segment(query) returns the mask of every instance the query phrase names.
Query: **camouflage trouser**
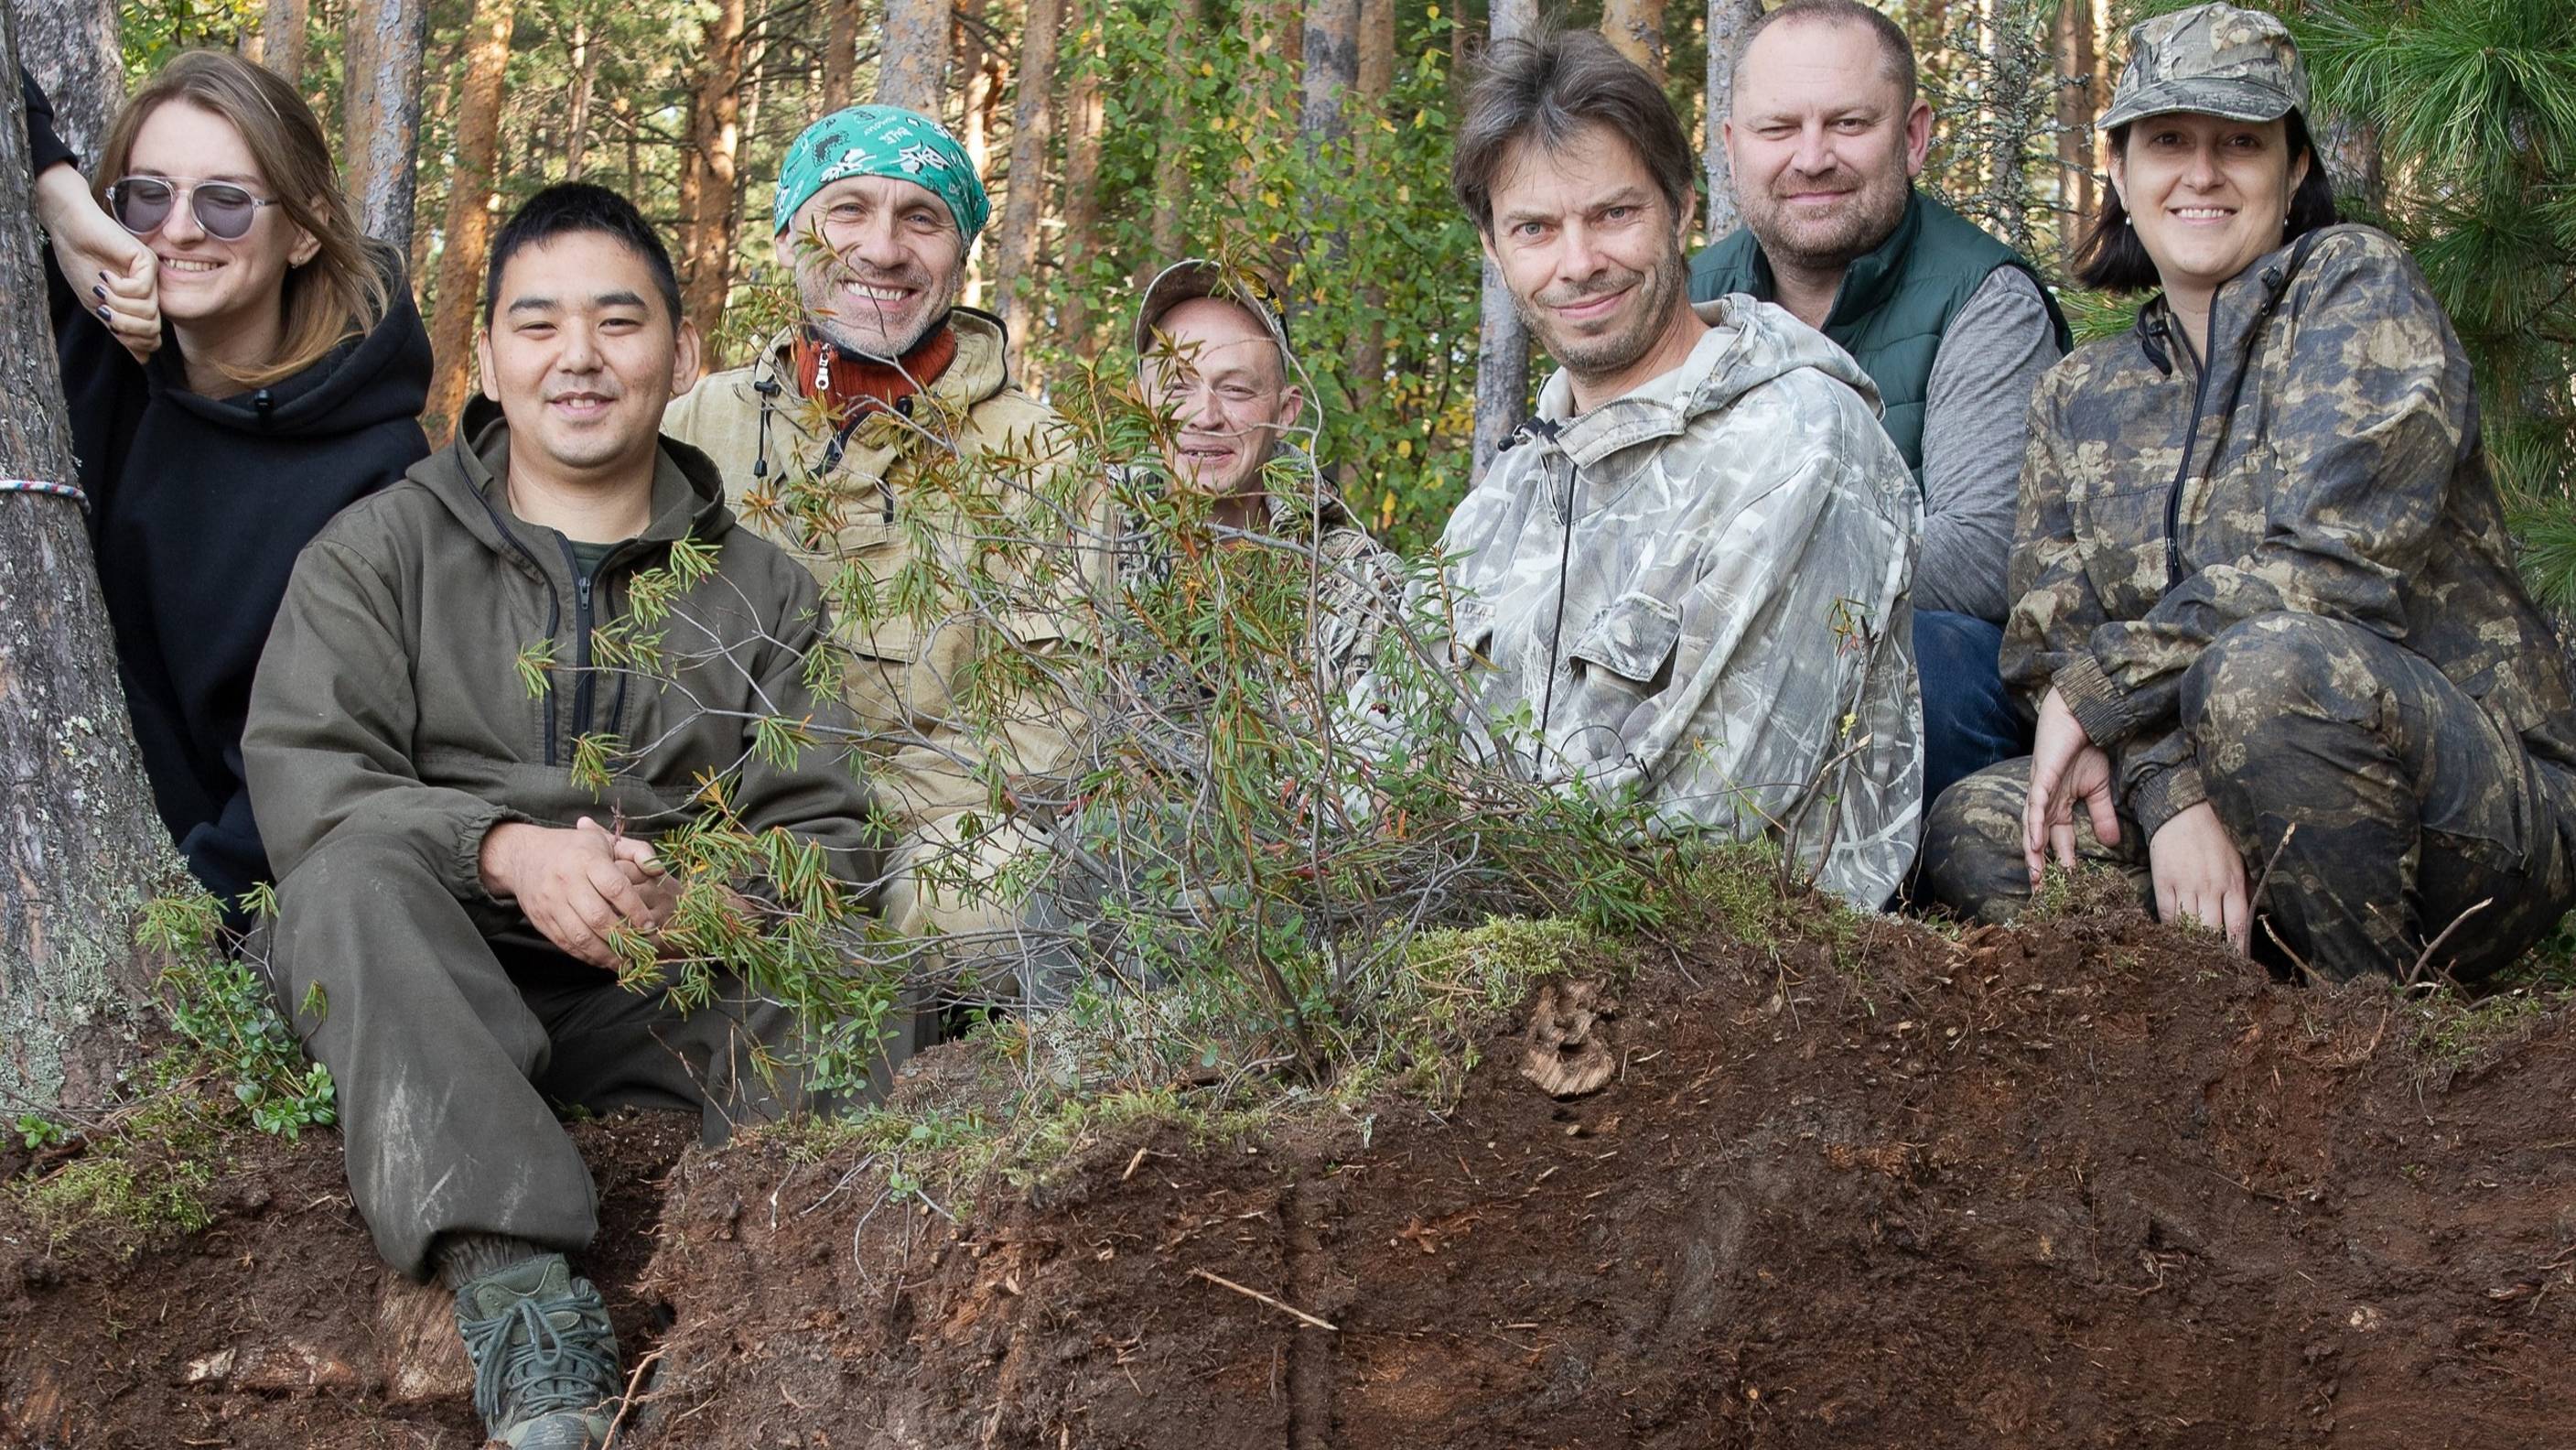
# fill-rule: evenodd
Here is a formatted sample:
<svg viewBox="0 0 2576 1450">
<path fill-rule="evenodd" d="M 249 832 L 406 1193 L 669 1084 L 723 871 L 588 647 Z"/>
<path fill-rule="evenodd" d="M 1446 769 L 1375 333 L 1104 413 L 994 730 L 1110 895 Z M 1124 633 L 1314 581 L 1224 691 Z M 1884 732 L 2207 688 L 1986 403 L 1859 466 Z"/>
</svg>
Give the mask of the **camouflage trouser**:
<svg viewBox="0 0 2576 1450">
<path fill-rule="evenodd" d="M 2437 963 L 2465 981 L 2502 967 L 2550 929 L 2576 896 L 2576 862 L 2562 829 L 2576 822 L 2576 773 L 2539 761 L 2426 659 L 2367 630 L 2319 615 L 2276 612 L 2240 622 L 2217 637 L 2183 678 L 2179 711 L 2207 797 L 2246 859 L 2249 889 L 2293 822 L 2297 826 L 2254 908 L 2288 947 L 2318 971 L 2335 978 L 2409 971 L 2432 939 L 2482 900 L 2488 903 L 2445 942 Z M 1993 921 L 2011 917 L 2029 896 L 2021 826 L 2030 763 L 2026 757 L 1982 770 L 1945 792 L 1927 819 L 1923 874 L 1931 898 L 1965 915 Z M 2079 846 L 2086 858 L 2124 869 L 2147 892 L 2148 843 L 2137 823 L 2123 815 L 2117 846 L 2097 843 L 2077 810 Z"/>
</svg>

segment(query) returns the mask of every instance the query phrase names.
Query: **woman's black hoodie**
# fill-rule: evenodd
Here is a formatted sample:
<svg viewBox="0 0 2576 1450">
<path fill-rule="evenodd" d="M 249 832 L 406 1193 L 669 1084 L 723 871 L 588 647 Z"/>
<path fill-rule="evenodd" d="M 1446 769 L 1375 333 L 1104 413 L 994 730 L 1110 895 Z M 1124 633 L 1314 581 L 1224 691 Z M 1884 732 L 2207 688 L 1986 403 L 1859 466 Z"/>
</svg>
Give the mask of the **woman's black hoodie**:
<svg viewBox="0 0 2576 1450">
<path fill-rule="evenodd" d="M 270 874 L 244 779 L 240 745 L 253 675 L 299 551 L 341 508 L 398 480 L 429 451 L 418 421 L 432 376 L 430 342 L 395 259 L 381 252 L 394 302 L 383 321 L 291 378 L 231 398 L 213 399 L 190 391 L 174 336 L 147 363 L 137 364 L 92 313 L 89 288 L 67 284 L 48 259 L 52 318 L 90 528 L 128 706 L 160 814 L 196 877 L 228 903 Z M 22 71 L 34 163 L 39 171 L 71 156 L 52 132 L 50 105 Z"/>
</svg>

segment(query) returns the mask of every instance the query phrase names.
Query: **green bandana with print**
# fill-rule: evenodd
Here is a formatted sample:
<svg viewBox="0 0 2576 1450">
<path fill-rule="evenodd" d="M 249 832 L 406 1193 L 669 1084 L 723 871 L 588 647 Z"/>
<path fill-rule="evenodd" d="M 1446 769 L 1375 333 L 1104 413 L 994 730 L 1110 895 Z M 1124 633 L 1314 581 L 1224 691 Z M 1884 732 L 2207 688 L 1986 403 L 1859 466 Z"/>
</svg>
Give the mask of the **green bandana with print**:
<svg viewBox="0 0 2576 1450">
<path fill-rule="evenodd" d="M 882 104 L 846 108 L 818 120 L 798 137 L 782 160 L 773 207 L 773 234 L 785 234 L 803 204 L 832 182 L 853 176 L 879 176 L 914 182 L 944 201 L 970 249 L 990 216 L 990 200 L 962 145 L 935 121 L 909 110 Z"/>
</svg>

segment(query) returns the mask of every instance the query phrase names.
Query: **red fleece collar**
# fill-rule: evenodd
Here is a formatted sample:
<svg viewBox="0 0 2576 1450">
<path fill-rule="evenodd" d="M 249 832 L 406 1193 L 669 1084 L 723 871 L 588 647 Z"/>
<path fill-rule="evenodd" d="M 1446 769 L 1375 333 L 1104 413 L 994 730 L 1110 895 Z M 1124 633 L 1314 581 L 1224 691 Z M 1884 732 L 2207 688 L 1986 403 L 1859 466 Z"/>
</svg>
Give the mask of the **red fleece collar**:
<svg viewBox="0 0 2576 1450">
<path fill-rule="evenodd" d="M 826 399 L 835 425 L 846 425 L 875 410 L 906 411 L 904 400 L 934 384 L 953 363 L 959 348 L 954 329 L 944 322 L 895 362 L 853 354 L 808 332 L 794 343 L 791 360 L 800 397 Z"/>
</svg>

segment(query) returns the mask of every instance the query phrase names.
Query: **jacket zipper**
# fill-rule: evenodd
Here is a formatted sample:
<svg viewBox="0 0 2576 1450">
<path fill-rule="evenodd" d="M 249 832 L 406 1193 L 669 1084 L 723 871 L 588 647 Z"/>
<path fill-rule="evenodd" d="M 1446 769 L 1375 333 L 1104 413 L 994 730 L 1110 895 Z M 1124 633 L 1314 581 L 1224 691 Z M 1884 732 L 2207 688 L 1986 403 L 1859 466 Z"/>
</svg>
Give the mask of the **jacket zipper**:
<svg viewBox="0 0 2576 1450">
<path fill-rule="evenodd" d="M 2184 577 L 2178 537 L 2180 506 L 2196 447 L 2197 433 L 2201 424 L 2212 363 L 2192 349 L 2187 334 L 2178 339 L 2196 367 L 2196 381 L 2192 413 L 2176 475 L 2169 489 L 2164 514 L 2168 590 L 2178 587 Z M 2217 300 L 2213 297 L 2205 330 L 2214 323 Z"/>
<path fill-rule="evenodd" d="M 2242 352 L 2223 409 L 2232 420 L 2262 337 L 2262 331 L 2284 295 L 2290 279 L 2298 273 L 2322 234 L 2312 231 L 2301 238 L 2284 264 L 2268 265 L 2259 276 L 2265 293 L 2244 329 Z M 2182 488 L 2188 476 L 2216 354 L 2214 347 L 2209 358 L 2194 357 L 2199 369 L 2191 424 L 2187 431 L 2182 459 L 2168 496 L 2165 513 L 2168 590 L 2179 586 L 2183 576 L 2178 534 Z M 2218 299 L 2213 295 L 2206 331 L 2214 338 Z M 2187 337 L 2182 340 L 2186 351 L 2190 351 Z"/>
<path fill-rule="evenodd" d="M 575 586 L 575 644 L 574 667 L 578 673 L 572 717 L 576 734 L 587 731 L 594 701 L 594 684 L 590 667 L 590 637 L 592 630 L 592 601 L 594 576 L 582 572 L 568 539 L 558 535 L 558 540 Z M 549 765 L 554 763 L 553 744 L 549 741 Z M 607 564 L 603 558 L 601 568 Z"/>
</svg>

